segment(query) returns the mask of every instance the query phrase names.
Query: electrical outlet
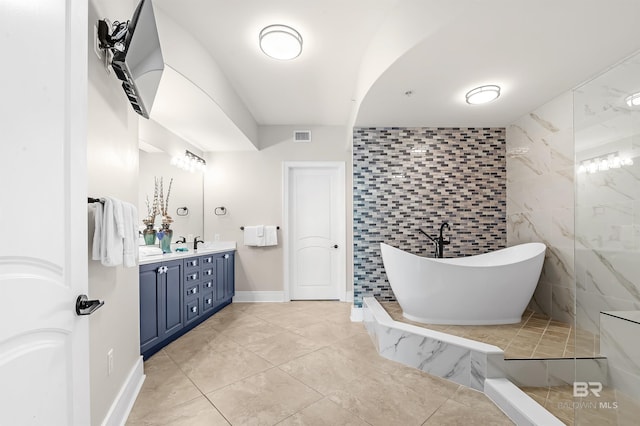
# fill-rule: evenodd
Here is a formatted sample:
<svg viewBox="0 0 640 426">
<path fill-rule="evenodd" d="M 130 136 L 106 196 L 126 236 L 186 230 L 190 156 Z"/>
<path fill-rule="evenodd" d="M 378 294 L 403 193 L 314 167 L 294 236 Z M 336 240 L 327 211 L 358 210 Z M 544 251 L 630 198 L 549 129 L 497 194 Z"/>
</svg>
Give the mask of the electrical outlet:
<svg viewBox="0 0 640 426">
<path fill-rule="evenodd" d="M 107 372 L 109 377 L 112 373 L 114 368 L 114 358 L 113 353 L 114 351 L 112 347 L 107 353 Z"/>
</svg>

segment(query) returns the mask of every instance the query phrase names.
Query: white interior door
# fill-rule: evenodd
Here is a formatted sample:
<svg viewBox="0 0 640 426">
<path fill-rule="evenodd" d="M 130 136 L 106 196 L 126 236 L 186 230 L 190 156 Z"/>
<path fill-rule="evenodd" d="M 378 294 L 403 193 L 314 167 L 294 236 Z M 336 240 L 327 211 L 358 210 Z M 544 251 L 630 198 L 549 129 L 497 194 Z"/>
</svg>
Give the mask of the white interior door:
<svg viewBox="0 0 640 426">
<path fill-rule="evenodd" d="M 287 208 L 289 269 L 288 278 L 291 300 L 329 300 L 344 299 L 345 273 L 345 236 L 344 163 L 301 163 L 287 168 L 288 174 Z"/>
<path fill-rule="evenodd" d="M 87 2 L 83 0 L 2 0 L 0 4 L 0 50 L 6 59 L 2 66 L 0 114 L 0 159 L 0 223 L 2 227 L 2 243 L 0 247 L 0 425 L 86 425 L 90 423 L 89 404 L 88 319 L 75 314 L 76 297 L 87 290 L 86 123 L 87 93 Z"/>
</svg>

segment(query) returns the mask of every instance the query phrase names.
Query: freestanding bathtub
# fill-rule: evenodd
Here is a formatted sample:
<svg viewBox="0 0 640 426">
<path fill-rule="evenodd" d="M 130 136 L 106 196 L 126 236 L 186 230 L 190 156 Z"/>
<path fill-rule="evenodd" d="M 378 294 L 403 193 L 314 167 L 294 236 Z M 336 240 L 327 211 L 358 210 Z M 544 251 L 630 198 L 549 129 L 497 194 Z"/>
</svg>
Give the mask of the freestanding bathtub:
<svg viewBox="0 0 640 426">
<path fill-rule="evenodd" d="M 432 324 L 479 325 L 518 323 L 534 292 L 540 275 L 545 255 L 546 246 L 541 243 L 527 243 L 484 254 L 466 257 L 437 259 L 418 256 L 393 247 L 381 242 L 382 258 L 389 282 L 405 318 L 418 322 Z"/>
</svg>

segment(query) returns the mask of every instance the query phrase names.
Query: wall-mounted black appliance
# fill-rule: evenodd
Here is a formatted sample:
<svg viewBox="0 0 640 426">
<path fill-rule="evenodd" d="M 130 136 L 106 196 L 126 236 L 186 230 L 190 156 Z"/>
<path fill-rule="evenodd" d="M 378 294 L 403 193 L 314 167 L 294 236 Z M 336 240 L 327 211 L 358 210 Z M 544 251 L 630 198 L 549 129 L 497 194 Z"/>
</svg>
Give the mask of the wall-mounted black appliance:
<svg viewBox="0 0 640 426">
<path fill-rule="evenodd" d="M 124 22 L 114 21 L 112 25 L 105 19 L 98 21 L 98 38 L 101 48 L 112 53 L 111 65 L 118 79 L 122 80 L 122 87 L 134 110 L 142 116 L 148 119 L 160 82 L 164 67 L 164 63 L 153 9 L 151 0 L 141 0 L 136 8 L 130 21 Z"/>
</svg>

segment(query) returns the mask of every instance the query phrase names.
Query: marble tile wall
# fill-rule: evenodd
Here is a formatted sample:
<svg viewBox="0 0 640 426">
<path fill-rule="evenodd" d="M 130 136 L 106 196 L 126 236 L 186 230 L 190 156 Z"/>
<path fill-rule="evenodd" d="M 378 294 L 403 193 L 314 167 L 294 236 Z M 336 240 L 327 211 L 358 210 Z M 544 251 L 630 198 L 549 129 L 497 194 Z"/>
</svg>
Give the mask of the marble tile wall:
<svg viewBox="0 0 640 426">
<path fill-rule="evenodd" d="M 547 253 L 540 280 L 529 307 L 560 321 L 573 324 L 575 316 L 574 230 L 574 155 L 573 132 L 573 101 L 571 93 L 565 93 L 509 125 L 506 130 L 507 198 L 507 246 L 536 241 L 547 244 Z"/>
<path fill-rule="evenodd" d="M 505 133 L 503 128 L 355 128 L 353 140 L 354 204 L 354 305 L 360 308 L 363 296 L 374 296 L 387 301 L 395 300 L 385 274 L 379 248 L 379 242 L 385 242 L 416 254 L 433 256 L 434 245 L 417 229 L 422 228 L 431 235 L 436 235 L 442 222 L 447 220 L 452 228 L 444 235 L 452 241 L 445 249 L 445 258 L 483 253 L 505 247 L 506 241 L 506 206 Z"/>
<path fill-rule="evenodd" d="M 640 318 L 640 186 L 640 109 L 627 105 L 625 98 L 640 89 L 640 53 L 623 61 L 575 90 L 574 94 L 576 162 L 577 166 L 576 183 L 575 263 L 576 267 L 576 327 L 598 334 L 597 349 L 608 358 L 609 384 L 621 394 L 632 395 L 636 406 L 640 406 L 640 376 L 637 358 L 640 348 L 636 343 L 640 325 L 619 318 L 624 310 L 627 317 Z M 624 163 L 618 167 L 604 166 L 603 160 L 621 159 Z M 621 410 L 617 413 L 620 419 L 634 410 Z M 611 315 L 602 315 L 603 310 Z"/>
<path fill-rule="evenodd" d="M 576 199 L 576 235 L 577 313 L 579 326 L 594 332 L 599 333 L 599 312 L 640 310 L 640 264 L 638 258 L 640 245 L 640 110 L 628 107 L 623 98 L 636 91 L 640 85 L 640 54 L 621 63 L 576 90 L 574 96 L 576 115 L 576 160 L 579 164 L 594 163 L 593 159 L 614 156 L 634 162 L 618 168 L 589 173 L 580 168 L 577 174 Z"/>
</svg>

